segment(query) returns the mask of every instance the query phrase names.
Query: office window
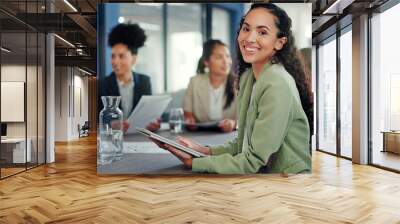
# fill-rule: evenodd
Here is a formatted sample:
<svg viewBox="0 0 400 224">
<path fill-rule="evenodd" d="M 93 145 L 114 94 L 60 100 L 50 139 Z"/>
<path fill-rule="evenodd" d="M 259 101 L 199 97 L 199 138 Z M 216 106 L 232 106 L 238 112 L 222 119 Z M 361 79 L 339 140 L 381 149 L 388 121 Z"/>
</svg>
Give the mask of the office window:
<svg viewBox="0 0 400 224">
<path fill-rule="evenodd" d="M 319 149 L 328 152 L 332 153 L 336 153 L 336 83 L 336 41 L 335 37 L 332 37 L 331 40 L 326 43 L 320 45 L 318 49 L 319 50 L 318 54 L 319 56 L 318 61 L 319 65 L 318 74 L 318 85 L 319 91 L 318 99 L 319 115 L 318 113 L 319 120 L 318 124 L 319 130 L 318 144 Z"/>
<path fill-rule="evenodd" d="M 316 97 L 317 87 L 316 80 L 317 82 L 316 71 L 316 52 L 316 47 L 314 44 L 312 47 L 311 63 L 312 81 L 311 80 L 312 86 L 312 88 L 314 103 L 313 107 L 314 105 L 313 111 L 314 111 L 313 115 L 314 125 L 314 133 L 312 133 L 312 149 L 315 150 L 316 148 L 316 129 L 317 121 L 316 117 L 317 111 L 317 104 Z"/>
<path fill-rule="evenodd" d="M 218 39 L 225 43 L 227 45 L 228 49 L 231 49 L 230 46 L 231 39 L 230 38 L 231 31 L 230 28 L 230 15 L 228 11 L 217 8 L 213 7 L 215 8 L 212 8 L 212 39 Z"/>
<path fill-rule="evenodd" d="M 400 73 L 398 74 L 391 74 L 390 87 L 390 129 L 393 130 L 400 130 L 400 99 L 399 101 L 400 93 Z"/>
<path fill-rule="evenodd" d="M 186 88 L 191 77 L 195 75 L 198 62 L 202 52 L 202 47 L 201 16 L 201 8 L 200 4 L 172 3 L 168 5 L 167 32 L 167 64 L 168 62 L 167 71 L 167 91 L 171 92 L 180 90 Z"/>
<path fill-rule="evenodd" d="M 400 45 L 397 44 L 400 37 L 400 33 L 392 27 L 397 27 L 400 19 L 400 6 L 399 4 L 379 14 L 375 14 L 371 19 L 372 39 L 371 59 L 372 61 L 371 65 L 372 69 L 371 78 L 371 110 L 372 156 L 372 163 L 393 169 L 400 170 L 400 133 L 395 131 L 400 131 L 400 70 L 398 56 L 400 49 Z"/>
<path fill-rule="evenodd" d="M 349 31 L 340 36 L 340 104 L 341 138 L 341 155 L 347 157 L 352 158 L 352 34 L 351 29 Z"/>
<path fill-rule="evenodd" d="M 163 31 L 162 24 L 162 4 L 148 3 L 133 4 L 127 3 L 125 4 L 119 4 L 120 14 L 118 18 L 118 23 L 138 23 L 140 27 L 144 29 L 147 36 L 147 39 L 144 47 L 140 48 L 138 55 L 138 60 L 133 70 L 150 76 L 152 83 L 152 89 L 154 93 L 162 93 L 164 90 L 164 77 L 163 42 L 162 35 Z"/>
<path fill-rule="evenodd" d="M 311 48 L 312 42 L 311 44 L 312 34 L 312 25 L 310 21 L 312 21 L 311 14 L 312 16 L 312 9 L 311 4 L 297 3 L 289 3 L 291 4 L 283 3 L 277 3 L 275 4 L 283 8 L 284 8 L 289 17 L 292 19 L 292 33 L 295 40 L 296 47 L 299 49 L 306 48 Z"/>
</svg>

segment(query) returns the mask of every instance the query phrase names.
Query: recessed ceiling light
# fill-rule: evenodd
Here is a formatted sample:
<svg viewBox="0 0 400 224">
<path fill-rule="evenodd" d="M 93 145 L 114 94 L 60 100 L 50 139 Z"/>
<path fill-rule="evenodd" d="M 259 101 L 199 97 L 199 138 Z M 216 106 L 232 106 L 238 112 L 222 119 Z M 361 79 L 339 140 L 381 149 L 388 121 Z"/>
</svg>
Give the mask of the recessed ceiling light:
<svg viewBox="0 0 400 224">
<path fill-rule="evenodd" d="M 56 34 L 53 35 L 68 45 L 74 48 L 75 48 L 75 45 L 74 45 L 65 39 L 60 36 Z"/>
<path fill-rule="evenodd" d="M 85 70 L 80 68 L 79 66 L 78 69 L 79 70 L 84 73 L 90 76 L 93 75 L 91 73 Z"/>
<path fill-rule="evenodd" d="M 69 2 L 67 1 L 69 0 L 64 0 L 64 1 L 73 11 L 78 12 L 78 10 Z"/>
<path fill-rule="evenodd" d="M 354 2 L 356 0 L 335 0 L 327 9 L 326 8 L 322 14 L 342 14 L 344 9 L 346 8 Z"/>
<path fill-rule="evenodd" d="M 0 47 L 1 51 L 3 51 L 7 53 L 10 53 L 12 51 L 4 47 L 1 47 L 1 49 Z"/>
</svg>

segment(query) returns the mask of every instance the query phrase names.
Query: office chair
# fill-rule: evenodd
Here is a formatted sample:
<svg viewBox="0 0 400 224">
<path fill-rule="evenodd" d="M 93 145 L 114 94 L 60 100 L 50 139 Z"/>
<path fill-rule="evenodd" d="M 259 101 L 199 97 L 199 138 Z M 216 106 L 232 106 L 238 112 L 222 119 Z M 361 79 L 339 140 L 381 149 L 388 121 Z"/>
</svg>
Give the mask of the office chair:
<svg viewBox="0 0 400 224">
<path fill-rule="evenodd" d="M 85 121 L 85 122 L 81 127 L 78 123 L 78 128 L 79 138 L 82 137 L 87 137 L 89 135 L 89 131 L 90 127 L 89 121 Z"/>
</svg>

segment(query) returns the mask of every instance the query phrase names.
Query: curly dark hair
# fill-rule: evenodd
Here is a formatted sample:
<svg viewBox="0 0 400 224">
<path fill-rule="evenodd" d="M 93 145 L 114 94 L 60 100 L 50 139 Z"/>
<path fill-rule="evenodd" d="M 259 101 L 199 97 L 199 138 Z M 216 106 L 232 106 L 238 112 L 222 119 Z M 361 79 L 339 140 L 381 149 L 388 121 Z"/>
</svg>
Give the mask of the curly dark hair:
<svg viewBox="0 0 400 224">
<path fill-rule="evenodd" d="M 128 49 L 130 50 L 132 54 L 137 54 L 139 48 L 143 46 L 145 42 L 147 37 L 145 34 L 144 30 L 137 24 L 117 24 L 111 31 L 108 37 L 108 44 L 111 48 L 112 47 L 117 44 L 121 43 L 127 45 Z"/>
<path fill-rule="evenodd" d="M 276 17 L 275 24 L 279 31 L 277 35 L 278 38 L 286 37 L 287 41 L 281 50 L 277 51 L 272 60 L 271 63 L 281 63 L 287 71 L 294 79 L 299 93 L 303 109 L 304 110 L 308 120 L 310 129 L 310 133 L 313 133 L 313 99 L 310 87 L 309 76 L 303 62 L 299 57 L 299 53 L 295 45 L 295 40 L 293 36 L 291 28 L 292 22 L 290 18 L 284 10 L 271 3 L 256 3 L 251 5 L 248 13 L 252 10 L 258 8 L 262 8 L 266 9 Z M 239 76 L 249 68 L 251 67 L 251 64 L 244 61 L 238 43 L 237 44 L 238 65 L 237 67 Z M 244 22 L 245 16 L 241 20 L 239 29 L 237 32 L 237 36 L 238 36 Z"/>
<path fill-rule="evenodd" d="M 199 74 L 204 74 L 205 72 L 205 66 L 204 62 L 208 60 L 212 54 L 213 51 L 216 46 L 227 46 L 222 41 L 218 40 L 211 39 L 204 42 L 203 47 L 202 55 L 199 60 L 196 72 Z M 224 107 L 224 109 L 228 108 L 232 103 L 234 99 L 235 95 L 235 76 L 230 71 L 227 77 L 225 92 L 226 100 Z"/>
</svg>

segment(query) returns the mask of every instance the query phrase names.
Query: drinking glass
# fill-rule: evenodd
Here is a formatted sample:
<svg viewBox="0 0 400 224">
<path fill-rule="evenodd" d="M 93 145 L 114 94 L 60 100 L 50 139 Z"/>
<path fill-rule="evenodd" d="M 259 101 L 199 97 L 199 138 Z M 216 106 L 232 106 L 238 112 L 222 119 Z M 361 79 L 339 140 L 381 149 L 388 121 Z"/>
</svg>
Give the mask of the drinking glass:
<svg viewBox="0 0 400 224">
<path fill-rule="evenodd" d="M 169 121 L 170 129 L 172 133 L 181 133 L 183 130 L 184 117 L 182 108 L 174 108 L 170 110 L 169 117 Z"/>
</svg>

